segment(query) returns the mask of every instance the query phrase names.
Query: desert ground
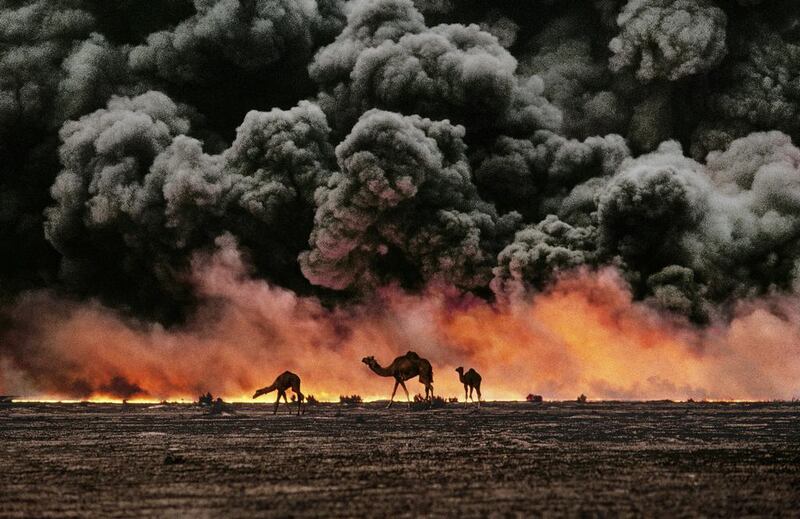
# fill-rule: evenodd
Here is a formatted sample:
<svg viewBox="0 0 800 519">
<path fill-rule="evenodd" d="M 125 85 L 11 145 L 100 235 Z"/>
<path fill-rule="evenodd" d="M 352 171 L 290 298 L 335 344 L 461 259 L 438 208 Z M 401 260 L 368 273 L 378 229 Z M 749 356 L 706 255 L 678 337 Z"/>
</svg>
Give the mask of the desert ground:
<svg viewBox="0 0 800 519">
<path fill-rule="evenodd" d="M 330 403 L 309 407 L 303 416 L 292 416 L 284 406 L 276 417 L 270 404 L 236 404 L 219 415 L 189 404 L 139 405 L 18 403 L 0 406 L 0 513 L 2 517 L 85 517 L 408 516 L 646 515 L 651 516 L 798 516 L 800 512 L 800 405 L 793 403 L 547 403 L 488 403 L 480 411 L 457 404 L 434 410 L 412 411 L 400 404 L 386 411 L 379 402 L 348 407 Z"/>
</svg>

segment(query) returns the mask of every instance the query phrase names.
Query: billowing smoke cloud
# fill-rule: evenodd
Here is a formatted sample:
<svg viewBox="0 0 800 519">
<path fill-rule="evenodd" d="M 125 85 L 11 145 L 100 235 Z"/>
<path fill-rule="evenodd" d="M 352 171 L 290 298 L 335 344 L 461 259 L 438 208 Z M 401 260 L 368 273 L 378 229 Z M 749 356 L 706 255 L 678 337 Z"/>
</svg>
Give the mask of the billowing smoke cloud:
<svg viewBox="0 0 800 519">
<path fill-rule="evenodd" d="M 89 35 L 95 22 L 91 14 L 78 8 L 78 3 L 42 1 L 20 6 L 14 6 L 12 2 L 4 2 L 0 7 L 0 38 L 9 45 L 5 47 L 0 55 L 0 68 L 2 79 L 0 83 L 0 120 L 6 124 L 15 118 L 32 122 L 49 119 L 62 76 L 59 64 L 73 51 L 73 42 Z M 81 60 L 76 56 L 71 59 L 73 63 Z M 76 54 L 80 54 L 80 49 L 76 49 Z M 58 124 L 58 120 L 49 122 Z"/>
<path fill-rule="evenodd" d="M 685 156 L 678 142 L 665 142 L 652 154 L 616 161 L 617 173 L 604 179 L 594 178 L 576 188 L 562 203 L 560 214 L 567 223 L 552 215 L 518 233 L 513 243 L 500 253 L 492 287 L 499 293 L 517 293 L 520 289 L 541 288 L 551 274 L 580 265 L 614 264 L 621 268 L 636 293 L 663 307 L 701 321 L 708 320 L 711 302 L 719 303 L 779 290 L 793 290 L 797 284 L 798 216 L 796 191 L 800 181 L 800 152 L 785 134 L 774 132 L 751 135 L 733 142 L 728 150 L 710 154 L 705 165 Z M 573 206 L 582 208 L 578 213 L 569 213 Z"/>
<path fill-rule="evenodd" d="M 337 131 L 347 131 L 367 109 L 378 108 L 436 118 L 447 118 L 459 123 L 470 123 L 477 129 L 522 133 L 542 128 L 556 129 L 560 124 L 560 113 L 542 97 L 543 83 L 538 77 L 516 77 L 517 60 L 498 42 L 498 38 L 474 25 L 451 24 L 428 28 L 410 0 L 385 0 L 380 2 L 356 1 L 351 7 L 346 27 L 333 43 L 325 47 L 318 53 L 310 67 L 311 76 L 322 89 L 318 100 Z"/>
<path fill-rule="evenodd" d="M 542 130 L 537 132 L 527 139 L 499 138 L 475 170 L 475 181 L 484 197 L 493 202 L 503 211 L 514 210 L 537 222 L 549 214 L 561 214 L 563 201 L 577 185 L 593 179 L 607 177 L 614 174 L 622 162 L 630 153 L 624 139 L 613 134 L 602 137 L 590 137 L 582 141 L 567 139 L 551 132 Z M 569 206 L 563 209 L 569 211 Z"/>
<path fill-rule="evenodd" d="M 601 34 L 602 30 L 592 25 L 593 12 L 585 14 L 581 12 L 573 16 L 560 18 L 550 21 L 546 27 L 526 44 L 528 51 L 521 59 L 520 71 L 539 75 L 544 81 L 544 96 L 563 111 L 563 130 L 567 136 L 582 137 L 612 133 L 623 133 L 627 127 L 631 109 L 622 98 L 626 94 L 630 95 L 623 81 L 612 75 L 604 61 L 597 59 L 599 38 L 592 38 L 592 34 Z"/>
<path fill-rule="evenodd" d="M 706 360 L 729 349 L 739 361 L 755 358 L 742 345 L 751 338 L 786 363 L 786 353 L 770 336 L 798 322 L 790 309 L 800 288 L 800 167 L 796 29 L 800 7 L 795 1 L 639 0 L 505 2 L 380 0 L 158 0 L 112 4 L 90 0 L 0 0 L 0 248 L 11 252 L 0 258 L 0 320 L 12 328 L 13 353 L 0 355 L 4 386 L 63 394 L 168 395 L 201 389 L 197 372 L 175 382 L 155 365 L 185 340 L 213 358 L 214 347 L 196 332 L 202 328 L 216 337 L 242 319 L 240 297 L 207 290 L 209 280 L 225 270 L 225 287 L 249 286 L 248 304 L 266 304 L 256 315 L 291 321 L 314 332 L 316 353 L 337 361 L 364 353 L 358 340 L 343 358 L 334 338 L 367 329 L 380 339 L 382 356 L 413 346 L 386 331 L 386 316 L 393 312 L 431 327 L 414 335 L 450 364 L 463 354 L 486 363 L 497 352 L 523 362 L 510 337 L 459 350 L 485 329 L 466 324 L 475 316 L 548 346 L 538 352 L 564 366 L 582 366 L 583 360 L 557 350 L 573 342 L 551 340 L 566 333 L 517 323 L 548 309 L 590 308 L 583 315 L 633 311 L 635 324 L 620 329 L 631 332 L 656 321 L 657 337 L 678 333 L 680 345 L 653 350 L 682 359 L 689 352 Z M 613 386 L 611 374 L 594 385 L 579 368 L 563 369 L 546 384 L 556 394 L 592 388 L 605 395 L 685 394 L 767 396 L 771 389 L 739 381 L 723 387 L 707 385 L 713 369 L 669 387 L 667 372 L 654 373 L 654 382 Z M 102 324 L 119 333 L 100 373 L 90 373 L 70 351 L 91 354 L 71 340 Z M 220 383 L 230 394 L 249 389 L 256 378 L 237 366 L 237 377 Z M 150 349 L 151 364 L 126 372 L 120 360 Z M 51 386 L 39 373 L 56 358 L 66 367 Z M 628 355 L 674 366 L 654 353 L 640 354 L 632 345 Z M 457 329 L 450 325 L 452 305 L 465 309 Z M 236 257 L 236 267 L 206 267 L 224 257 Z M 248 340 L 262 337 L 249 324 L 238 330 Z M 616 280 L 599 292 L 589 287 L 610 276 Z M 776 396 L 790 394 L 783 381 L 772 388 Z M 268 305 L 257 298 L 282 300 L 286 307 Z M 265 359 L 259 349 L 242 365 Z M 583 382 L 559 386 L 558 376 Z M 229 356 L 237 346 L 220 340 Z M 352 323 L 345 332 L 330 323 Z"/>
<path fill-rule="evenodd" d="M 46 233 L 56 245 L 66 242 L 60 236 L 81 233 L 71 231 L 70 227 L 80 223 L 89 228 L 101 228 L 114 225 L 121 219 L 135 217 L 139 210 L 136 185 L 157 156 L 167 148 L 175 136 L 189 132 L 190 123 L 187 113 L 166 96 L 156 91 L 133 98 L 112 98 L 107 107 L 77 120 L 65 124 L 60 133 L 61 141 L 60 158 L 64 168 L 53 187 L 53 196 L 59 203 L 58 208 L 48 212 L 50 217 Z"/>
<path fill-rule="evenodd" d="M 147 36 L 147 42 L 131 49 L 129 59 L 132 70 L 141 73 L 149 73 L 173 82 L 200 82 L 214 74 L 214 66 L 224 61 L 247 71 L 262 69 L 282 59 L 307 59 L 318 40 L 336 34 L 341 28 L 341 10 L 338 0 L 255 0 L 244 2 L 236 0 L 194 0 L 195 14 L 172 29 L 155 32 Z"/>
<path fill-rule="evenodd" d="M 49 202 L 48 190 L 58 166 L 56 148 L 58 127 L 67 119 L 103 105 L 115 89 L 115 84 L 125 80 L 126 70 L 123 56 L 101 35 L 93 32 L 98 21 L 81 1 L 0 1 L 0 206 L 0 249 L 16 252 L 4 258 L 0 272 L 0 293 L 7 294 L 48 282 L 57 258 L 45 241 L 42 229 L 42 211 Z"/>
<path fill-rule="evenodd" d="M 610 41 L 609 47 L 613 54 L 610 60 L 610 69 L 618 71 L 626 67 L 634 68 L 637 78 L 646 81 L 657 79 L 674 80 L 716 67 L 725 55 L 726 15 L 720 8 L 707 1 L 689 0 L 629 0 L 617 18 L 620 34 Z"/>
<path fill-rule="evenodd" d="M 751 131 L 776 129 L 796 135 L 800 126 L 800 67 L 798 63 L 800 56 L 800 47 L 793 41 L 785 39 L 781 35 L 766 31 L 738 44 L 736 54 L 720 72 L 720 89 L 709 96 L 709 117 L 699 125 L 695 133 L 694 154 L 701 155 L 707 151 L 726 147 L 733 139 L 746 135 Z"/>
<path fill-rule="evenodd" d="M 97 263 L 122 262 L 123 273 L 132 277 L 151 275 L 168 288 L 180 276 L 181 260 L 191 249 L 210 245 L 218 234 L 227 229 L 270 256 L 265 258 L 256 253 L 256 262 L 287 262 L 280 254 L 296 256 L 310 224 L 311 211 L 301 212 L 312 200 L 315 190 L 328 179 L 332 150 L 327 140 L 329 131 L 323 112 L 307 101 L 288 111 L 252 112 L 247 115 L 231 147 L 218 155 L 207 155 L 199 141 L 187 136 L 191 126 L 192 113 L 159 92 L 152 91 L 135 98 L 112 98 L 107 107 L 62 127 L 60 155 L 64 166 L 51 191 L 58 205 L 47 209 L 46 236 L 63 254 L 62 276 L 77 284 L 96 274 Z M 288 219 L 293 219 L 301 238 L 295 240 L 295 249 L 265 251 L 270 240 L 262 233 L 277 230 Z M 111 256 L 106 248 L 113 238 L 122 257 Z"/>
<path fill-rule="evenodd" d="M 529 289 L 536 288 L 541 289 L 551 282 L 554 276 L 560 272 L 595 263 L 596 249 L 596 230 L 592 227 L 574 227 L 560 220 L 554 215 L 549 215 L 546 219 L 535 225 L 527 227 L 516 234 L 513 243 L 502 250 L 498 257 L 498 266 L 494 270 L 494 278 L 491 286 L 498 294 L 522 297 Z"/>
<path fill-rule="evenodd" d="M 481 24 L 481 29 L 494 35 L 498 39 L 498 43 L 505 48 L 509 48 L 515 44 L 520 27 L 514 20 L 503 15 L 500 10 L 490 12 L 486 21 Z"/>
<path fill-rule="evenodd" d="M 316 192 L 318 207 L 310 240 L 312 249 L 299 257 L 303 272 L 312 283 L 338 289 L 346 288 L 358 281 L 371 283 L 381 260 L 402 262 L 426 282 L 439 277 L 464 288 L 485 287 L 500 243 L 514 228 L 520 217 L 513 213 L 501 218 L 491 205 L 481 201 L 471 180 L 463 142 L 464 128 L 415 116 L 405 117 L 395 113 L 373 110 L 364 114 L 348 136 L 335 150 L 341 171 L 334 175 L 328 185 Z"/>
<path fill-rule="evenodd" d="M 766 134 L 754 134 L 734 142 L 726 152 L 709 154 L 706 167 L 684 156 L 676 143 L 665 143 L 654 153 L 629 162 L 601 193 L 598 206 L 599 244 L 607 253 L 618 255 L 642 282 L 659 285 L 657 271 L 679 265 L 691 269 L 691 273 L 684 272 L 691 292 L 718 300 L 790 288 L 794 285 L 798 229 L 796 194 L 800 180 L 797 150 L 786 135 L 774 132 Z M 694 282 L 703 285 L 701 290 L 694 289 Z"/>
</svg>

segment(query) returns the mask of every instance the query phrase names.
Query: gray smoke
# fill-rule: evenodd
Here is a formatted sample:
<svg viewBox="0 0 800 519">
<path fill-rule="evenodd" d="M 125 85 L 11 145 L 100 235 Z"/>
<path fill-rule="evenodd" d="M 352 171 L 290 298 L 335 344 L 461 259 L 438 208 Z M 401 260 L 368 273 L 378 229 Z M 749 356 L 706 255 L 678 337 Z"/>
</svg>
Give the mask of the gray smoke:
<svg viewBox="0 0 800 519">
<path fill-rule="evenodd" d="M 638 299 L 701 323 L 744 297 L 798 289 L 800 272 L 799 109 L 797 3 L 711 0 L 480 1 L 342 0 L 159 0 L 113 4 L 91 0 L 0 0 L 0 245 L 11 251 L 0 263 L 0 296 L 7 302 L 32 289 L 46 288 L 169 322 L 183 318 L 195 303 L 186 274 L 192 254 L 212 248 L 219 235 L 235 237 L 255 274 L 277 285 L 336 304 L 390 283 L 412 290 L 440 282 L 489 298 L 528 297 L 571 269 L 618 268 Z"/>
<path fill-rule="evenodd" d="M 629 0 L 616 20 L 621 33 L 610 41 L 609 47 L 613 54 L 610 60 L 610 67 L 614 72 L 630 66 L 635 71 L 636 77 L 643 81 L 649 81 L 660 78 L 673 81 L 716 67 L 727 52 L 725 43 L 727 18 L 723 10 L 706 0 Z"/>
<path fill-rule="evenodd" d="M 429 117 L 451 119 L 456 122 L 503 132 L 523 133 L 542 128 L 557 129 L 560 124 L 560 113 L 542 97 L 543 83 L 538 77 L 518 77 L 516 73 L 517 61 L 498 41 L 494 35 L 483 31 L 476 25 L 449 24 L 428 28 L 410 0 L 387 0 L 380 2 L 357 0 L 351 6 L 346 27 L 333 43 L 321 49 L 310 66 L 311 77 L 320 87 L 319 102 L 337 131 L 347 131 L 365 110 L 376 108 Z"/>
<path fill-rule="evenodd" d="M 162 93 L 152 91 L 135 98 L 111 98 L 107 107 L 64 125 L 61 135 L 60 157 L 64 168 L 56 179 L 51 195 L 59 204 L 46 210 L 45 234 L 64 256 L 63 274 L 90 275 L 75 271 L 79 265 L 92 266 L 91 256 L 113 235 L 131 255 L 123 259 L 128 265 L 141 259 L 151 264 L 154 276 L 161 277 L 174 275 L 153 259 L 187 254 L 191 248 L 204 245 L 215 237 L 215 232 L 235 231 L 249 244 L 249 237 L 263 246 L 267 240 L 259 234 L 281 227 L 287 218 L 297 218 L 295 224 L 303 224 L 297 209 L 312 204 L 314 191 L 327 180 L 333 151 L 328 141 L 329 129 L 322 111 L 307 101 L 288 111 L 250 112 L 245 118 L 232 145 L 218 156 L 205 153 L 201 142 L 189 136 L 192 113 Z"/>
<path fill-rule="evenodd" d="M 629 162 L 601 193 L 598 206 L 599 242 L 605 253 L 618 255 L 632 272 L 650 287 L 663 285 L 664 276 L 675 276 L 675 264 L 685 268 L 680 277 L 688 292 L 717 301 L 750 296 L 777 289 L 791 289 L 796 282 L 796 254 L 800 229 L 798 225 L 796 193 L 800 176 L 797 166 L 798 151 L 787 136 L 778 132 L 762 134 L 757 133 L 735 141 L 723 152 L 710 154 L 705 165 L 685 157 L 677 143 L 665 143 L 654 153 Z"/>
<path fill-rule="evenodd" d="M 38 123 L 42 122 L 57 126 L 61 123 L 50 114 L 64 112 L 64 108 L 53 106 L 64 73 L 61 69 L 61 64 L 73 51 L 73 43 L 89 36 L 94 24 L 94 19 L 91 14 L 78 8 L 78 2 L 48 2 L 43 0 L 15 8 L 12 2 L 0 3 L 0 38 L 5 44 L 0 51 L 0 122 L 4 129 L 16 119 Z M 71 61 L 80 61 L 80 56 L 74 56 Z M 68 103 L 75 102 L 70 99 L 63 99 Z M 74 69 L 74 65 L 64 68 Z M 75 49 L 77 55 L 81 49 Z"/>
<path fill-rule="evenodd" d="M 720 72 L 722 80 L 720 90 L 712 93 L 708 98 L 709 116 L 698 127 L 694 136 L 693 155 L 701 155 L 710 150 L 716 150 L 726 147 L 733 139 L 744 136 L 753 131 L 777 129 L 795 135 L 800 128 L 800 45 L 786 39 L 781 35 L 765 31 L 739 44 L 735 55 Z"/>
<path fill-rule="evenodd" d="M 344 289 L 356 283 L 374 283 L 379 276 L 375 271 L 383 258 L 395 256 L 427 281 L 439 277 L 464 288 L 486 286 L 498 247 L 497 242 L 513 231 L 519 217 L 515 212 L 500 218 L 491 205 L 481 200 L 471 179 L 463 142 L 464 128 L 450 123 L 376 110 L 364 114 L 348 136 L 335 150 L 340 169 L 316 195 L 317 208 L 310 240 L 311 250 L 300 255 L 300 261 L 304 274 L 312 283 L 336 289 Z"/>
<path fill-rule="evenodd" d="M 611 176 L 630 153 L 624 139 L 620 136 L 611 134 L 603 137 L 589 137 L 582 142 L 574 139 L 568 139 L 549 131 L 540 130 L 527 139 L 500 137 L 475 169 L 475 182 L 484 197 L 494 202 L 499 209 L 521 212 L 528 220 L 538 221 L 551 213 L 559 213 L 563 201 L 576 186 L 597 177 Z"/>
<path fill-rule="evenodd" d="M 500 296 L 522 296 L 531 289 L 543 289 L 557 274 L 579 267 L 596 264 L 597 258 L 597 245 L 596 228 L 590 225 L 586 227 L 574 227 L 562 221 L 556 216 L 551 214 L 537 224 L 527 227 L 516 234 L 513 242 L 502 250 L 498 257 L 498 266 L 493 269 L 494 276 L 491 285 L 492 289 Z"/>
<path fill-rule="evenodd" d="M 569 136 L 582 137 L 612 133 L 623 133 L 627 127 L 631 109 L 622 98 L 626 86 L 612 74 L 604 61 L 597 59 L 597 37 L 601 31 L 587 19 L 591 14 L 579 13 L 573 16 L 558 18 L 549 22 L 544 29 L 526 44 L 527 52 L 521 59 L 520 69 L 526 73 L 537 74 L 544 80 L 544 96 L 563 111 L 563 132 Z"/>
<path fill-rule="evenodd" d="M 341 27 L 340 8 L 333 0 L 318 2 L 310 0 L 254 0 L 243 2 L 236 0 L 194 0 L 195 14 L 171 29 L 155 32 L 147 36 L 147 42 L 130 50 L 130 67 L 138 73 L 149 73 L 174 82 L 199 82 L 214 74 L 214 65 L 220 62 L 228 62 L 239 68 L 251 71 L 266 67 L 283 58 L 306 59 L 319 39 L 338 32 Z"/>
</svg>

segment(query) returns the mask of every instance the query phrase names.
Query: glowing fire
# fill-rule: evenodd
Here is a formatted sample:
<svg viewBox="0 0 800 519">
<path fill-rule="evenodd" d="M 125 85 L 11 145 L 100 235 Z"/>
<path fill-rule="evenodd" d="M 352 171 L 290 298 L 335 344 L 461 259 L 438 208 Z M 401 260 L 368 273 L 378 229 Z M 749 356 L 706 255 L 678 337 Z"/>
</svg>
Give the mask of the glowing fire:
<svg viewBox="0 0 800 519">
<path fill-rule="evenodd" d="M 0 392 L 55 400 L 67 398 L 95 401 L 193 401 L 206 390 L 232 401 L 249 401 L 253 390 L 269 383 L 286 368 L 301 375 L 304 393 L 323 401 L 337 400 L 340 394 L 361 394 L 365 400 L 388 398 L 393 380 L 376 376 L 359 359 L 372 354 L 385 366 L 396 356 L 412 349 L 432 361 L 437 395 L 464 397 L 455 366 L 475 367 L 483 376 L 484 399 L 519 400 L 529 393 L 543 394 L 546 398 L 573 399 L 582 392 L 594 399 L 785 399 L 800 396 L 800 305 L 790 297 L 741 304 L 733 321 L 717 323 L 700 330 L 661 315 L 644 304 L 635 303 L 613 270 L 575 273 L 560 280 L 553 288 L 529 301 L 497 305 L 435 285 L 422 294 L 410 295 L 391 287 L 381 290 L 370 303 L 327 311 L 318 302 L 249 278 L 236 248 L 224 248 L 213 256 L 197 258 L 193 270 L 199 295 L 215 303 L 204 305 L 189 323 L 176 329 L 126 320 L 97 304 L 71 304 L 44 293 L 28 294 L 10 312 L 12 321 L 24 324 L 5 338 L 6 348 L 0 351 Z M 421 393 L 423 387 L 412 380 L 408 390 Z"/>
</svg>

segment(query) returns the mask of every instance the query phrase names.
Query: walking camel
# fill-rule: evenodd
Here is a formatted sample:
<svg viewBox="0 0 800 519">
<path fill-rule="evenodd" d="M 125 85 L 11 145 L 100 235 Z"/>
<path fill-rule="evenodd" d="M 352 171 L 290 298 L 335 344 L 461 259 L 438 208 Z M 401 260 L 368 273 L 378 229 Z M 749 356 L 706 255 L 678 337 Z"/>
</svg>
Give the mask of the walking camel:
<svg viewBox="0 0 800 519">
<path fill-rule="evenodd" d="M 277 390 L 278 394 L 274 409 L 273 414 L 277 413 L 278 408 L 281 397 L 283 397 L 286 404 L 289 405 L 286 393 L 287 389 L 291 388 L 294 394 L 297 396 L 298 410 L 297 414 L 300 415 L 302 407 L 302 403 L 304 396 L 300 390 L 300 385 L 301 381 L 299 376 L 289 371 L 285 371 L 276 378 L 272 385 L 256 390 L 252 398 L 255 399 L 264 394 Z"/>
<path fill-rule="evenodd" d="M 473 399 L 473 389 L 477 392 L 478 398 L 478 408 L 481 404 L 481 394 L 480 387 L 482 378 L 478 372 L 471 368 L 465 373 L 463 367 L 458 367 L 455 371 L 459 373 L 459 380 L 464 385 L 465 393 L 465 408 L 467 405 L 467 391 L 469 388 L 469 399 Z"/>
<path fill-rule="evenodd" d="M 425 384 L 425 391 L 426 399 L 433 399 L 433 377 L 431 364 L 428 360 L 420 357 L 414 351 L 409 351 L 403 356 L 397 357 L 388 367 L 383 367 L 377 362 L 373 356 L 364 357 L 362 360 L 373 372 L 382 377 L 393 377 L 395 380 L 394 388 L 387 408 L 391 407 L 398 385 L 402 386 L 405 392 L 410 407 L 411 403 L 408 391 L 405 384 L 406 381 L 418 376 L 420 383 Z"/>
</svg>

